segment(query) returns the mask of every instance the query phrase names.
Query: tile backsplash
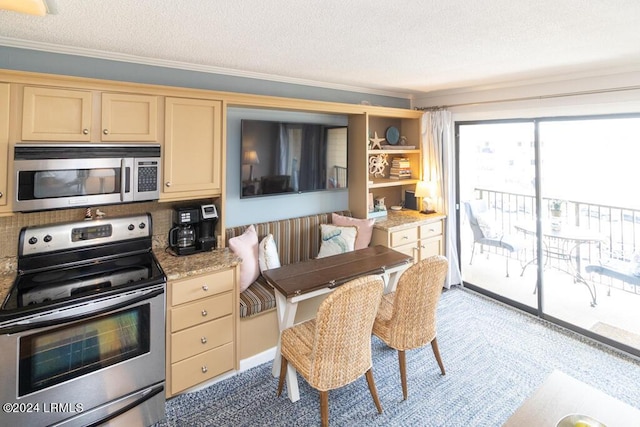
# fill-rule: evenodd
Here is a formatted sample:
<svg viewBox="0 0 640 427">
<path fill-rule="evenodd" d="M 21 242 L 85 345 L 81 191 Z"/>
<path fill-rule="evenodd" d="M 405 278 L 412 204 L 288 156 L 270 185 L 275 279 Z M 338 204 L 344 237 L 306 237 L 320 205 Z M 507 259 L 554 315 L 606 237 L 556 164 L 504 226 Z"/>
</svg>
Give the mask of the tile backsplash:
<svg viewBox="0 0 640 427">
<path fill-rule="evenodd" d="M 19 232 L 25 226 L 43 225 L 71 221 L 82 221 L 85 216 L 85 208 L 77 209 L 60 210 L 28 213 L 18 213 L 8 217 L 0 217 L 0 270 L 12 269 L 17 255 Z M 104 212 L 107 216 L 119 216 L 134 215 L 148 212 L 152 214 L 153 236 L 154 247 L 162 247 L 166 245 L 168 232 L 172 225 L 173 205 L 167 203 L 148 202 L 119 205 L 99 206 L 100 210 Z M 95 219 L 96 207 L 92 211 Z"/>
</svg>

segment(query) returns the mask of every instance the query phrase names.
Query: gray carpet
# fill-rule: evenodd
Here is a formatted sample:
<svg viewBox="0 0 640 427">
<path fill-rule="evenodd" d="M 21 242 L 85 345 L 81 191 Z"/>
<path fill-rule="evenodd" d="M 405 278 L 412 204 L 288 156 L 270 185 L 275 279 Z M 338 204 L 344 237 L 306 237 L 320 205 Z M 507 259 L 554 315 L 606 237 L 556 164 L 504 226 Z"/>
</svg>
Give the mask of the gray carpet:
<svg viewBox="0 0 640 427">
<path fill-rule="evenodd" d="M 363 378 L 343 388 L 329 392 L 330 424 L 334 426 L 500 426 L 544 380 L 553 369 L 558 369 L 640 409 L 640 362 L 610 350 L 531 316 L 494 302 L 464 289 L 455 288 L 444 293 L 438 307 L 438 342 L 447 373 L 441 377 L 430 347 L 407 352 L 409 399 L 403 402 L 396 352 L 387 348 L 377 339 L 373 338 L 373 357 L 374 375 L 384 413 L 378 415 Z M 182 395 L 166 402 L 167 426 L 314 426 L 320 424 L 318 393 L 300 379 L 300 400 L 292 404 L 286 396 L 276 397 L 277 380 L 270 375 L 271 363 L 266 363 L 198 392 Z"/>
</svg>

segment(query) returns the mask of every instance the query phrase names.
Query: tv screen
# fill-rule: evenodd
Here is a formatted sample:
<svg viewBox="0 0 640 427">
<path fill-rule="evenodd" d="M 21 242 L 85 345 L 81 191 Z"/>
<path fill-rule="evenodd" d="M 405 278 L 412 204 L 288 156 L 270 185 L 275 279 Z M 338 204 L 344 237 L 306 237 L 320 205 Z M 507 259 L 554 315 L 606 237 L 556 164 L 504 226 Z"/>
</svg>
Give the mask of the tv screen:
<svg viewBox="0 0 640 427">
<path fill-rule="evenodd" d="M 347 127 L 312 123 L 289 123 L 277 121 L 249 120 L 241 120 L 241 198 L 281 194 L 343 189 L 347 187 Z"/>
</svg>

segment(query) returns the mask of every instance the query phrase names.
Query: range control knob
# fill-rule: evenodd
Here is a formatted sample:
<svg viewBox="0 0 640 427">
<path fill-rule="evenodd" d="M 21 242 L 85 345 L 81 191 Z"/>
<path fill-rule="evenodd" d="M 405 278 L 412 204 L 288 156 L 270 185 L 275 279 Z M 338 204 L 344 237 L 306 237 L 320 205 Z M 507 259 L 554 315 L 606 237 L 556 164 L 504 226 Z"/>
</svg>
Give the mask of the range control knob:
<svg viewBox="0 0 640 427">
<path fill-rule="evenodd" d="M 43 240 L 48 243 L 49 242 L 51 242 L 52 238 L 52 236 L 50 235 L 45 235 L 44 239 Z"/>
<path fill-rule="evenodd" d="M 128 226 L 128 230 L 131 231 L 132 231 L 136 228 L 135 227 L 133 224 L 129 224 Z"/>
<path fill-rule="evenodd" d="M 37 243 L 38 241 L 39 240 L 35 237 L 31 237 L 28 241 L 29 244 L 33 245 Z"/>
<path fill-rule="evenodd" d="M 146 224 L 143 222 L 142 222 L 139 224 L 139 228 L 142 229 L 146 228 Z"/>
</svg>

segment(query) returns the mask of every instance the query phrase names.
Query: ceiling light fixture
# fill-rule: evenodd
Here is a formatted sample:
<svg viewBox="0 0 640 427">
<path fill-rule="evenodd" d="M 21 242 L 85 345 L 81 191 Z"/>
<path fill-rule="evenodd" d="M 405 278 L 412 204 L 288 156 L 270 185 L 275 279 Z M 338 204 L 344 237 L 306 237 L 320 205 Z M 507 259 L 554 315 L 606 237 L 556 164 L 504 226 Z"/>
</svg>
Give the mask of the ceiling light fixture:
<svg viewBox="0 0 640 427">
<path fill-rule="evenodd" d="M 48 13 L 55 13 L 55 6 L 50 3 L 53 0 L 0 0 L 0 9 L 8 10 L 33 15 L 44 16 Z"/>
</svg>

